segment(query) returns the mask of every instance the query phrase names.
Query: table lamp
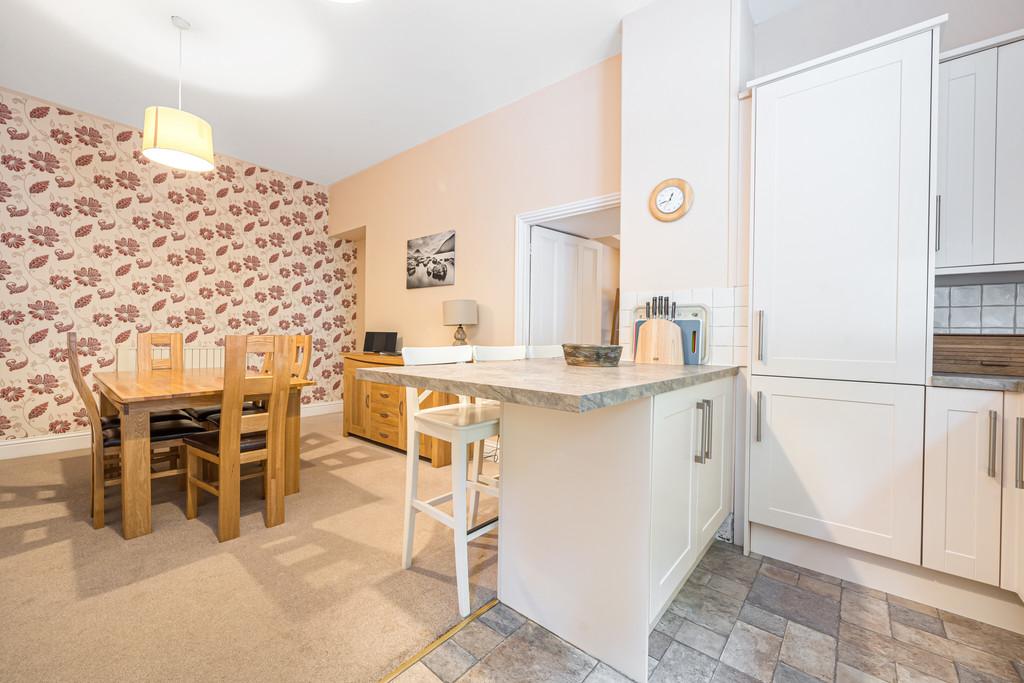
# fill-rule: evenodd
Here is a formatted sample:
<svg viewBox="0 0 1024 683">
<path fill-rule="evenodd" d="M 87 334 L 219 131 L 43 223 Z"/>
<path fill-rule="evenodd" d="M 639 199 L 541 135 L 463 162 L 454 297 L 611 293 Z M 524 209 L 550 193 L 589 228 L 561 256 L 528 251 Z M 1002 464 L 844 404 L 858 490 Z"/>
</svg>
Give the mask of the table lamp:
<svg viewBox="0 0 1024 683">
<path fill-rule="evenodd" d="M 478 319 L 477 304 L 475 300 L 449 300 L 443 302 L 443 324 L 447 326 L 457 326 L 454 336 L 453 345 L 467 345 L 467 335 L 462 325 L 477 325 Z"/>
</svg>

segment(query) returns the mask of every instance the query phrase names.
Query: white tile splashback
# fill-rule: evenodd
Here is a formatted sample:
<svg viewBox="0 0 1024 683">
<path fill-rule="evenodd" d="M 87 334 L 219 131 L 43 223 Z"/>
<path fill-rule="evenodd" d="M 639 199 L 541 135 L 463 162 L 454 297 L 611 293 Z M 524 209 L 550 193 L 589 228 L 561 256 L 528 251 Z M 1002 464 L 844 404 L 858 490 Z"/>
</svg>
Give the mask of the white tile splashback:
<svg viewBox="0 0 1024 683">
<path fill-rule="evenodd" d="M 972 284 L 935 287 L 934 329 L 936 334 L 1024 334 L 1024 283 L 1008 283 L 1004 284 Z"/>
<path fill-rule="evenodd" d="M 620 330 L 627 332 L 619 337 L 623 347 L 623 359 L 633 359 L 632 338 L 628 331 L 632 329 L 634 307 L 656 295 L 667 295 L 674 301 L 680 304 L 698 303 L 707 306 L 711 312 L 711 323 L 708 340 L 710 351 L 710 364 L 721 364 L 748 365 L 749 339 L 748 287 L 743 287 L 729 288 L 701 288 L 681 290 L 670 292 L 621 292 Z"/>
</svg>

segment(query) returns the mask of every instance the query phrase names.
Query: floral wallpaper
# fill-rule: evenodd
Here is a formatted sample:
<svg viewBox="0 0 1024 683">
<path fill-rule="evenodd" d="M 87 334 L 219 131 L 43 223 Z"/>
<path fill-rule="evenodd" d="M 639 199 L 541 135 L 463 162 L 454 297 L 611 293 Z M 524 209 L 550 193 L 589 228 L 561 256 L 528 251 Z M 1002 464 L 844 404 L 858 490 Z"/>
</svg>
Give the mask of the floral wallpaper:
<svg viewBox="0 0 1024 683">
<path fill-rule="evenodd" d="M 0 364 L 0 440 L 81 430 L 89 426 L 67 370 L 66 331 L 77 331 L 83 373 L 97 372 L 114 365 L 116 345 L 129 343 L 139 331 L 183 331 L 186 345 L 220 345 L 225 333 L 313 334 L 311 376 L 318 384 L 303 391 L 303 404 L 341 399 L 341 352 L 354 348 L 355 288 L 355 245 L 326 236 L 328 194 L 323 186 L 226 157 L 218 157 L 215 171 L 204 174 L 178 172 L 148 161 L 140 151 L 141 131 L 0 88 Z"/>
</svg>

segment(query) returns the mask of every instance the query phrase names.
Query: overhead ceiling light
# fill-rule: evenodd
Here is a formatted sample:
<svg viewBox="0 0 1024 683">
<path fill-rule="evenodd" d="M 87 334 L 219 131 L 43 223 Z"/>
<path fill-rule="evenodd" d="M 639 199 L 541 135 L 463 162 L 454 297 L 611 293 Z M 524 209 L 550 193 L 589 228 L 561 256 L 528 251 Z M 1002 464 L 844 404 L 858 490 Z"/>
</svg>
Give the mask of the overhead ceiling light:
<svg viewBox="0 0 1024 683">
<path fill-rule="evenodd" d="M 188 21 L 178 16 L 171 16 L 171 22 L 179 31 L 178 96 L 178 107 L 152 106 L 145 108 L 142 148 L 143 155 L 156 163 L 187 171 L 207 172 L 214 169 L 214 158 L 211 125 L 203 119 L 182 109 L 182 36 L 191 26 Z"/>
</svg>

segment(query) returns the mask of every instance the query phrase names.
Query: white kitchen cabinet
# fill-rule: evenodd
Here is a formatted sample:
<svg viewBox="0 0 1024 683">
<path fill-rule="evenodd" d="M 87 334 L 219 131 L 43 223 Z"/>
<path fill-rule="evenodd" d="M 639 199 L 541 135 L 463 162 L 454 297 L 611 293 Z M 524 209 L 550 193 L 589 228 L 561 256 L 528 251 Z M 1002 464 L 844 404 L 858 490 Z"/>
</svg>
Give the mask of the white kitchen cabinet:
<svg viewBox="0 0 1024 683">
<path fill-rule="evenodd" d="M 995 263 L 1024 263 L 1024 193 L 1021 189 L 1024 184 L 1024 81 L 1024 40 L 998 48 L 997 141 L 995 179 Z"/>
<path fill-rule="evenodd" d="M 753 376 L 751 380 L 749 471 L 749 520 L 754 522 L 908 562 L 920 564 L 924 386 Z"/>
<path fill-rule="evenodd" d="M 932 114 L 932 34 L 928 31 L 757 86 L 754 92 L 754 166 L 751 304 L 754 311 L 752 374 L 925 384 L 928 325 L 930 174 Z"/>
<path fill-rule="evenodd" d="M 734 454 L 733 413 L 733 379 L 728 379 L 703 385 L 700 392 L 705 405 L 707 455 L 697 467 L 695 506 L 695 519 L 699 546 L 703 547 L 710 542 L 732 508 Z"/>
<path fill-rule="evenodd" d="M 683 389 L 655 397 L 653 413 L 651 552 L 651 614 L 655 616 L 672 597 L 698 558 L 699 546 L 695 531 L 692 500 L 696 463 L 702 444 L 703 407 L 695 389 Z"/>
<path fill-rule="evenodd" d="M 964 266 L 993 263 L 995 199 L 996 122 L 997 49 L 994 48 L 942 63 L 939 70 L 938 157 L 937 176 L 941 208 L 936 241 L 936 267 Z"/>
<path fill-rule="evenodd" d="M 1005 393 L 1004 398 L 1005 418 L 1003 422 L 1003 444 L 1002 543 L 1000 584 L 1002 588 L 1015 591 L 1024 599 L 1024 393 Z"/>
<path fill-rule="evenodd" d="M 733 377 L 657 396 L 654 400 L 652 442 L 651 591 L 651 616 L 658 615 L 674 595 L 732 508 Z"/>
<path fill-rule="evenodd" d="M 1003 467 L 1003 392 L 929 387 L 926 394 L 924 492 L 922 555 L 924 567 L 999 586 L 1000 568 L 1001 482 Z"/>
</svg>

